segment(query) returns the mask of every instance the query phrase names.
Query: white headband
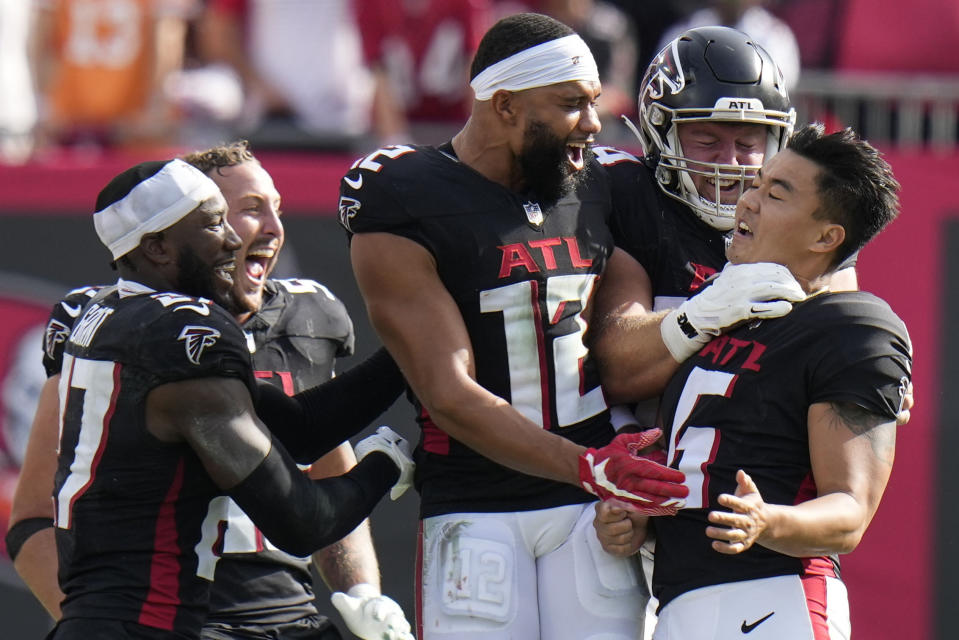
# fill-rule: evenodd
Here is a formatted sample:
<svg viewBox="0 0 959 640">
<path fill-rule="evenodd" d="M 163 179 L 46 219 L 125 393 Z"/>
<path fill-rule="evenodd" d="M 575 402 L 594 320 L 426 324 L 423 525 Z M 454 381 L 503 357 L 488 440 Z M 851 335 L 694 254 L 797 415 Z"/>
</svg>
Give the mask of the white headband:
<svg viewBox="0 0 959 640">
<path fill-rule="evenodd" d="M 163 230 L 173 225 L 205 201 L 219 192 L 217 185 L 208 177 L 196 168 L 181 160 L 175 159 L 164 165 L 157 173 L 136 185 L 126 196 L 94 214 L 94 226 L 101 241 L 111 252 L 115 260 L 138 246 L 143 235 Z"/>
<path fill-rule="evenodd" d="M 564 82 L 581 80 L 599 82 L 599 76 L 597 66 L 587 45 L 578 35 L 574 34 L 549 41 L 519 52 L 486 68 L 469 83 L 474 90 L 476 99 L 482 101 L 489 100 L 497 90 L 518 91 Z"/>
</svg>

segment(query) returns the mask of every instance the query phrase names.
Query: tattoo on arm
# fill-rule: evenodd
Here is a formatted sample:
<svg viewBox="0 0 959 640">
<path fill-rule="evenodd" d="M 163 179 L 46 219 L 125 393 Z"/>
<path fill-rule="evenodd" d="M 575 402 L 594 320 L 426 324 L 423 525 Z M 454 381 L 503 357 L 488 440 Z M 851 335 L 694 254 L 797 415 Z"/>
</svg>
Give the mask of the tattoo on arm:
<svg viewBox="0 0 959 640">
<path fill-rule="evenodd" d="M 835 402 L 829 403 L 830 415 L 830 426 L 837 429 L 843 427 L 849 430 L 856 436 L 866 436 L 877 459 L 891 466 L 893 462 L 896 429 L 895 422 L 851 403 L 840 403 Z"/>
</svg>

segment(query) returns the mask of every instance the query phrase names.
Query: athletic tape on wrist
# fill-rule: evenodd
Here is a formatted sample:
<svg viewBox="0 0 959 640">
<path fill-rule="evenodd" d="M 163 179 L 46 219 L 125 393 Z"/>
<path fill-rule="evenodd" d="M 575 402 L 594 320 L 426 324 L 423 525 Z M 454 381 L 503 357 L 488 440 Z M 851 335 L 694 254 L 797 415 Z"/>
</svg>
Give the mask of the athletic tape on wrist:
<svg viewBox="0 0 959 640">
<path fill-rule="evenodd" d="M 709 339 L 703 340 L 702 335 L 697 332 L 688 321 L 685 314 L 678 309 L 674 309 L 663 318 L 660 327 L 663 343 L 674 359 L 678 362 L 682 362 L 697 352 Z M 692 336 L 686 329 L 692 329 Z"/>
</svg>

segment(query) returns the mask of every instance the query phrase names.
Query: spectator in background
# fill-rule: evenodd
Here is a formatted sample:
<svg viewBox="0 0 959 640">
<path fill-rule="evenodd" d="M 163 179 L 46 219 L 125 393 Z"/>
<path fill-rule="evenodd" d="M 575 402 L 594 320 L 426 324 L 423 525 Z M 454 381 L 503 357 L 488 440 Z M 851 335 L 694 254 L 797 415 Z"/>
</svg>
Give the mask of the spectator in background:
<svg viewBox="0 0 959 640">
<path fill-rule="evenodd" d="M 473 94 L 466 85 L 469 64 L 481 37 L 490 23 L 490 0 L 364 0 L 357 5 L 366 64 L 372 69 L 375 85 L 373 116 L 374 131 L 380 143 L 406 142 L 439 143 L 449 138 L 469 114 Z"/>
<path fill-rule="evenodd" d="M 176 114 L 164 97 L 163 82 L 168 74 L 182 66 L 186 21 L 199 0 L 41 0 L 37 23 L 38 83 L 45 106 L 42 128 L 46 141 L 56 144 L 92 144 L 96 146 L 132 145 L 137 144 L 162 145 L 170 139 Z"/>
<path fill-rule="evenodd" d="M 200 25 L 198 43 L 201 55 L 207 63 L 227 65 L 235 70 L 243 87 L 244 105 L 236 129 L 260 147 L 302 145 L 306 136 L 315 145 L 334 148 L 352 148 L 368 133 L 372 86 L 370 75 L 363 64 L 360 38 L 354 12 L 354 3 L 349 0 L 209 0 Z"/>
<path fill-rule="evenodd" d="M 598 67 L 603 90 L 597 106 L 606 136 L 620 128 L 620 115 L 634 115 L 636 110 L 635 91 L 635 81 L 637 61 L 637 43 L 636 34 L 629 17 L 615 5 L 604 0 L 538 0 L 532 8 L 557 19 L 573 28 L 589 46 Z"/>
<path fill-rule="evenodd" d="M 765 0 L 709 0 L 708 6 L 694 12 L 687 18 L 666 29 L 660 40 L 659 50 L 688 29 L 705 26 L 718 25 L 732 27 L 748 34 L 776 60 L 781 70 L 788 90 L 792 91 L 797 85 L 801 69 L 800 53 L 796 38 L 788 24 L 781 20 L 764 7 Z"/>
<path fill-rule="evenodd" d="M 788 24 L 796 37 L 801 56 L 801 65 L 803 69 L 832 69 L 835 65 L 839 47 L 843 39 L 844 23 L 843 16 L 847 15 L 848 0 L 779 0 L 773 8 L 777 16 Z"/>
<path fill-rule="evenodd" d="M 18 164 L 28 159 L 33 147 L 33 130 L 37 120 L 37 108 L 28 55 L 28 35 L 31 31 L 34 3 L 30 0 L 0 0 L 0 92 L 3 96 L 0 106 L 0 163 Z"/>
<path fill-rule="evenodd" d="M 608 0 L 627 14 L 631 21 L 636 34 L 638 47 L 637 58 L 639 62 L 636 69 L 634 85 L 639 87 L 647 66 L 659 50 L 657 46 L 665 29 L 702 6 L 702 0 L 644 0 L 640 3 L 633 0 Z"/>
</svg>

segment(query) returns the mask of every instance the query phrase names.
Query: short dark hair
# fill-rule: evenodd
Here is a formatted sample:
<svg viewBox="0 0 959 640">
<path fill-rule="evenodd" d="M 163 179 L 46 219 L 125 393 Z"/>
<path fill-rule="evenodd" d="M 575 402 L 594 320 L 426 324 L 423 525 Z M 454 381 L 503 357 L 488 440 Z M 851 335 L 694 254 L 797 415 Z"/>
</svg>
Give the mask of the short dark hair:
<svg viewBox="0 0 959 640">
<path fill-rule="evenodd" d="M 208 175 L 215 170 L 225 167 L 236 166 L 247 162 L 258 161 L 250 149 L 248 140 L 238 140 L 233 142 L 222 144 L 203 150 L 194 151 L 183 155 L 181 159 Z"/>
<path fill-rule="evenodd" d="M 849 128 L 827 135 L 822 124 L 810 124 L 795 132 L 789 140 L 786 148 L 816 164 L 820 169 L 817 179 L 820 208 L 814 215 L 818 219 L 840 224 L 845 230 L 845 239 L 834 257 L 833 268 L 860 249 L 899 214 L 898 192 L 900 188 L 889 165 L 875 148 Z"/>
<path fill-rule="evenodd" d="M 573 34 L 574 30 L 565 24 L 551 17 L 536 13 L 518 13 L 504 18 L 495 23 L 485 34 L 479 44 L 470 69 L 470 80 L 474 79 L 477 75 L 490 66 L 519 52 L 540 44 Z"/>
</svg>

